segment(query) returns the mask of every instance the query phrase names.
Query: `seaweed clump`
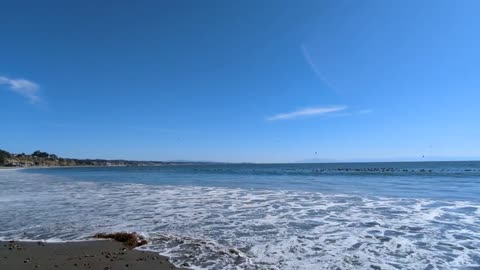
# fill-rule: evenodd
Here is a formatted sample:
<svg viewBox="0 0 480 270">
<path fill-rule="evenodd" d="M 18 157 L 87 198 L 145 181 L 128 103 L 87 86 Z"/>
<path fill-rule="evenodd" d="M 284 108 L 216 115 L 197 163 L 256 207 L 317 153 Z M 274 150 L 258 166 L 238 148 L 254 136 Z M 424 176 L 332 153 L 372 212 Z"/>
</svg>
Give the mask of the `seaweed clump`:
<svg viewBox="0 0 480 270">
<path fill-rule="evenodd" d="M 128 233 L 130 232 L 118 232 L 114 233 L 98 233 L 94 235 L 94 238 L 105 239 L 112 239 L 122 243 L 128 247 L 133 248 L 141 246 L 147 244 L 148 242 L 144 237 L 134 232 Z"/>
</svg>

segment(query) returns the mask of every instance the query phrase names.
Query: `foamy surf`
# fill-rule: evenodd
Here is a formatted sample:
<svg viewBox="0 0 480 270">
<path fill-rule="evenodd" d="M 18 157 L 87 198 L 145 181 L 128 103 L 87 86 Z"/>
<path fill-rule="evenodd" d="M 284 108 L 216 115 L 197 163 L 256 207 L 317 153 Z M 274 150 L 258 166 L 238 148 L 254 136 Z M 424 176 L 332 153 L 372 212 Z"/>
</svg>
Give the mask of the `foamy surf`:
<svg viewBox="0 0 480 270">
<path fill-rule="evenodd" d="M 99 232 L 124 231 L 135 231 L 146 235 L 151 243 L 146 248 L 171 257 L 172 262 L 179 266 L 186 265 L 196 269 L 467 269 L 480 267 L 480 206 L 478 202 L 383 197 L 311 192 L 189 186 L 175 186 L 77 181 L 61 177 L 11 171 L 0 174 L 0 198 L 4 199 L 0 207 L 0 216 L 9 218 L 0 220 L 0 235 L 3 239 L 60 240 L 84 240 Z"/>
</svg>

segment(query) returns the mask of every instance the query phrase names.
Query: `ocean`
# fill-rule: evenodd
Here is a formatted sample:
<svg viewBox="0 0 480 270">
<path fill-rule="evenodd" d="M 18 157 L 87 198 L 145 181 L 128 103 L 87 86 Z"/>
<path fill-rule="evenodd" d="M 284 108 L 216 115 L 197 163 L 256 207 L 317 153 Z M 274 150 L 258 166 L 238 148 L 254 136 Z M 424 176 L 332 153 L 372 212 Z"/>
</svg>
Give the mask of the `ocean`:
<svg viewBox="0 0 480 270">
<path fill-rule="evenodd" d="M 0 170 L 0 239 L 61 241 L 72 240 L 84 240 L 98 232 L 133 231 L 143 234 L 149 239 L 149 245 L 140 248 L 156 251 L 171 258 L 176 265 L 188 265 L 194 269 L 429 269 L 480 269 L 480 162 L 430 162 L 400 163 L 302 164 L 226 164 L 142 167 L 55 168 L 41 169 Z"/>
</svg>

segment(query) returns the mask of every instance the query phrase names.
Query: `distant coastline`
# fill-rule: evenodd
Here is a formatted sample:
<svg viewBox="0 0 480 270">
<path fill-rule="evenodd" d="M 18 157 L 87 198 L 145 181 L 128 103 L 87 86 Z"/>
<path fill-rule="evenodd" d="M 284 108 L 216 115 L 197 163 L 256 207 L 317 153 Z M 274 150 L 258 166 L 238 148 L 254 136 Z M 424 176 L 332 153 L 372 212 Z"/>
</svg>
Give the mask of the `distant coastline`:
<svg viewBox="0 0 480 270">
<path fill-rule="evenodd" d="M 0 168 L 47 168 L 60 167 L 112 167 L 135 166 L 155 166 L 178 165 L 196 165 L 219 164 L 214 162 L 204 162 L 174 161 L 146 161 L 124 160 L 93 159 L 84 159 L 66 158 L 58 157 L 57 155 L 37 150 L 31 154 L 20 153 L 20 154 L 11 153 L 0 149 Z"/>
<path fill-rule="evenodd" d="M 350 164 L 367 164 L 371 163 L 382 164 L 417 163 L 459 162 L 479 162 L 480 158 L 464 158 L 448 159 L 412 160 L 407 159 L 391 160 L 379 160 L 375 161 L 367 160 L 346 161 L 342 160 L 326 159 L 307 159 L 294 162 L 268 163 L 242 162 L 235 163 L 229 162 L 201 161 L 176 160 L 170 161 L 147 161 L 131 160 L 115 159 L 111 160 L 107 159 L 88 159 L 66 158 L 60 157 L 56 155 L 37 150 L 31 154 L 20 153 L 20 154 L 13 153 L 0 149 L 0 169 L 15 168 L 52 168 L 59 167 L 63 168 L 74 167 L 123 167 L 134 166 L 138 167 L 145 166 L 161 166 L 184 165 L 209 165 L 230 164 L 250 165 L 252 164 L 265 165 L 306 164 L 335 164 L 339 166 Z"/>
</svg>

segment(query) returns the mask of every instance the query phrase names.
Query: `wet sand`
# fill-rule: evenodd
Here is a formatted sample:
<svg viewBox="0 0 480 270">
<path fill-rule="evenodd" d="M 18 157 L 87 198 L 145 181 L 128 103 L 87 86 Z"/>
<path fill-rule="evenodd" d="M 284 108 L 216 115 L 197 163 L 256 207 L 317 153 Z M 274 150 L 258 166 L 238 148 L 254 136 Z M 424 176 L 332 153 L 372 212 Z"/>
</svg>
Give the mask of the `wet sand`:
<svg viewBox="0 0 480 270">
<path fill-rule="evenodd" d="M 124 269 L 153 270 L 180 269 L 172 265 L 167 258 L 159 255 L 153 252 L 134 250 L 130 250 L 120 243 L 112 240 L 102 240 L 98 241 L 71 242 L 63 243 L 25 242 L 0 242 L 0 269 L 5 270 L 37 270 L 44 269 L 52 270 L 56 269 L 63 270 L 81 270 L 88 269 L 111 270 Z"/>
</svg>

